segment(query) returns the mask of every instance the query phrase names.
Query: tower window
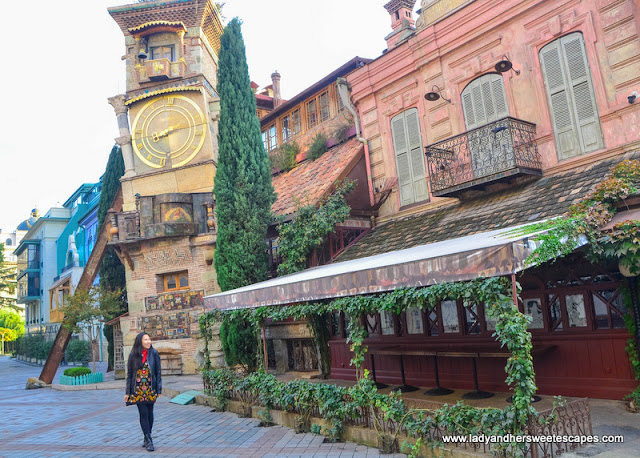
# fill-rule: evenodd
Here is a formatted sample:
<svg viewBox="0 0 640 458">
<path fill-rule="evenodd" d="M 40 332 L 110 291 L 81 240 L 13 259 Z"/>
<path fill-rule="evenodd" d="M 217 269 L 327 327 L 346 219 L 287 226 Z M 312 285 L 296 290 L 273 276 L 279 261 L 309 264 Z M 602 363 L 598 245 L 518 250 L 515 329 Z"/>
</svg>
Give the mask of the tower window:
<svg viewBox="0 0 640 458">
<path fill-rule="evenodd" d="M 183 272 L 166 274 L 163 276 L 164 288 L 165 291 L 171 291 L 185 289 L 189 289 L 188 271 Z"/>
<path fill-rule="evenodd" d="M 151 47 L 150 52 L 151 50 L 151 60 L 162 59 L 167 59 L 174 62 L 174 46 L 159 46 L 157 47 Z"/>
</svg>

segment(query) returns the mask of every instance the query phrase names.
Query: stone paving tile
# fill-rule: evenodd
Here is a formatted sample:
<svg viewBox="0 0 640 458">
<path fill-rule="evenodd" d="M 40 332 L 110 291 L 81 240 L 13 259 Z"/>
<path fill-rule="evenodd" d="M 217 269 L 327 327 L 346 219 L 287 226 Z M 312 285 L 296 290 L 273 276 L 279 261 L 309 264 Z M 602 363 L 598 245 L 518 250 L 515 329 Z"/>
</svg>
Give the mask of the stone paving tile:
<svg viewBox="0 0 640 458">
<path fill-rule="evenodd" d="M 48 388 L 28 391 L 24 389 L 27 378 L 39 375 L 41 368 L 25 365 L 5 357 L 0 357 L 0 408 L 6 421 L 0 422 L 0 458 L 80 457 L 109 458 L 150 456 L 141 446 L 142 440 L 136 407 L 124 405 L 122 390 L 59 391 Z M 378 457 L 378 450 L 350 443 L 324 444 L 323 437 L 310 434 L 296 434 L 290 429 L 278 426 L 267 428 L 257 427 L 259 420 L 238 418 L 234 413 L 213 413 L 209 407 L 194 405 L 182 406 L 169 403 L 167 398 L 163 397 L 156 403 L 153 434 L 156 450 L 152 457 L 235 458 L 252 457 L 277 458 L 310 457 L 317 458 L 340 457 Z"/>
</svg>

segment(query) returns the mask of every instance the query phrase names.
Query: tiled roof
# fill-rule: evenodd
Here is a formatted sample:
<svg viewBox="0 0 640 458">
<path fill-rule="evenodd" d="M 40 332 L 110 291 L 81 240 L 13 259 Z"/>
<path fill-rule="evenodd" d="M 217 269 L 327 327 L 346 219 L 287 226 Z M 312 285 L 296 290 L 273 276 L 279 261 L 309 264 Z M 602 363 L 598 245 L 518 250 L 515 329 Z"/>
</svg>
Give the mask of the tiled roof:
<svg viewBox="0 0 640 458">
<path fill-rule="evenodd" d="M 292 170 L 274 177 L 273 184 L 278 198 L 272 206 L 273 213 L 277 215 L 287 215 L 295 212 L 297 207 L 315 204 L 330 191 L 333 184 L 346 176 L 357 162 L 363 149 L 363 145 L 355 137 L 342 144 L 335 146 L 314 161 L 304 161 L 299 166 Z"/>
<path fill-rule="evenodd" d="M 344 261 L 394 251 L 444 240 L 537 221 L 560 216 L 583 197 L 608 174 L 613 166 L 625 159 L 640 159 L 640 151 L 606 160 L 586 166 L 543 178 L 536 181 L 495 193 L 482 195 L 476 198 L 460 201 L 448 207 L 426 212 L 420 215 L 392 221 L 374 228 L 357 243 L 343 252 L 335 261 Z"/>
</svg>

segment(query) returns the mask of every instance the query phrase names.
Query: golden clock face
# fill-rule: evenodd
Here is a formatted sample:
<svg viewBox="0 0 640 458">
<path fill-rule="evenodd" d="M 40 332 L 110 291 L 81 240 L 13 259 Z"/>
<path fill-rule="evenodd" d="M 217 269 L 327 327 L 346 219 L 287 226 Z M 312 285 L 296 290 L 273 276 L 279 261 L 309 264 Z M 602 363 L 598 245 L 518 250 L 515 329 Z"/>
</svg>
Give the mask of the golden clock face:
<svg viewBox="0 0 640 458">
<path fill-rule="evenodd" d="M 141 108 L 132 125 L 132 137 L 133 149 L 141 161 L 150 167 L 157 168 L 165 167 L 169 158 L 172 167 L 179 167 L 186 164 L 195 157 L 202 147 L 205 139 L 207 124 L 201 109 L 195 102 L 185 96 L 177 95 L 170 95 L 153 99 Z"/>
</svg>

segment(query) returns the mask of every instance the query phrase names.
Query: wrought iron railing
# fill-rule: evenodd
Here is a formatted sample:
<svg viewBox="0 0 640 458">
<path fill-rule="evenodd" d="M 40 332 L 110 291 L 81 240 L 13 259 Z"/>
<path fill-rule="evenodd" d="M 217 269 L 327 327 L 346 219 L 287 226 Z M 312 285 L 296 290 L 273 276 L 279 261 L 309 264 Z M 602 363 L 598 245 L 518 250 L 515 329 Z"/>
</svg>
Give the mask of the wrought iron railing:
<svg viewBox="0 0 640 458">
<path fill-rule="evenodd" d="M 541 163 L 535 138 L 536 126 L 529 122 L 510 117 L 499 120 L 425 147 L 425 151 L 428 161 L 428 168 L 431 190 L 436 195 L 442 195 L 443 191 L 465 187 L 475 180 L 490 181 L 490 177 L 501 178 L 507 172 L 525 168 L 530 174 L 541 170 Z"/>
<path fill-rule="evenodd" d="M 539 413 L 539 418 L 530 418 L 527 428 L 529 436 L 571 436 L 575 437 L 593 435 L 590 411 L 587 397 L 570 402 L 554 410 L 550 409 Z M 530 446 L 527 454 L 533 458 L 550 458 L 559 456 L 567 452 L 575 450 L 583 445 L 579 442 L 540 442 Z"/>
</svg>

